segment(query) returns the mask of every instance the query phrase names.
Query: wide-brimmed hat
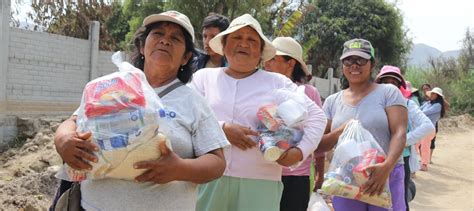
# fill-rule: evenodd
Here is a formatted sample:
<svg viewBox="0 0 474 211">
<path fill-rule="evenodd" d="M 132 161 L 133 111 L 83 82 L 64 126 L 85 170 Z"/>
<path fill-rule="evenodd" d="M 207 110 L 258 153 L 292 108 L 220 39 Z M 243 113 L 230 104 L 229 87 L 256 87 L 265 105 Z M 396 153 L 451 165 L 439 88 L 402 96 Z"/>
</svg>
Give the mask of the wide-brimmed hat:
<svg viewBox="0 0 474 211">
<path fill-rule="evenodd" d="M 434 88 L 426 93 L 428 94 L 426 95 L 431 96 L 432 93 L 435 93 L 441 96 L 442 97 L 444 97 L 443 92 L 443 90 L 441 88 L 437 87 Z"/>
<path fill-rule="evenodd" d="M 303 70 L 306 75 L 311 75 L 308 70 L 307 66 L 303 60 L 303 50 L 301 46 L 297 41 L 290 37 L 276 37 L 272 42 L 272 43 L 276 49 L 276 55 L 290 56 L 292 58 L 298 61 L 300 64 Z"/>
<path fill-rule="evenodd" d="M 258 21 L 248 14 L 243 15 L 236 18 L 232 21 L 227 29 L 218 34 L 212 39 L 210 40 L 209 45 L 213 51 L 221 55 L 224 55 L 223 51 L 223 47 L 222 38 L 226 35 L 234 32 L 246 26 L 248 26 L 252 28 L 259 34 L 260 38 L 264 41 L 265 45 L 263 50 L 261 56 L 262 61 L 266 61 L 274 57 L 276 50 L 270 41 L 265 37 L 263 33 L 260 25 Z"/>
<path fill-rule="evenodd" d="M 347 57 L 352 56 L 358 56 L 367 59 L 375 58 L 375 54 L 374 49 L 371 44 L 368 40 L 356 38 L 345 42 L 343 46 L 344 47 L 342 57 L 341 55 L 340 60 L 342 60 Z"/>
<path fill-rule="evenodd" d="M 147 26 L 153 23 L 165 21 L 170 22 L 177 24 L 181 26 L 191 35 L 193 43 L 195 41 L 194 30 L 192 25 L 188 17 L 185 15 L 181 13 L 176 11 L 171 10 L 158 14 L 153 14 L 146 17 L 143 22 L 143 26 Z"/>
<path fill-rule="evenodd" d="M 406 83 L 404 78 L 401 73 L 399 68 L 394 66 L 386 65 L 384 66 L 383 66 L 376 78 L 375 81 L 375 82 L 379 83 L 382 78 L 389 77 L 393 78 L 399 81 L 400 82 L 402 87 L 406 89 Z"/>
</svg>

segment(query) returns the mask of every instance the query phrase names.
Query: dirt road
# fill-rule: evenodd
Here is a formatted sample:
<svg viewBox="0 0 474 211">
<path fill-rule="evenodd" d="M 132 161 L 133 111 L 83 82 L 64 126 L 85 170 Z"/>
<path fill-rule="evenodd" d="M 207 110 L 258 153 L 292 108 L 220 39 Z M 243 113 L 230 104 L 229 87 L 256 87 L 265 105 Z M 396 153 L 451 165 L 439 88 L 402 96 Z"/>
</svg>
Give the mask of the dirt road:
<svg viewBox="0 0 474 211">
<path fill-rule="evenodd" d="M 436 143 L 436 148 L 433 155 L 433 164 L 429 166 L 429 172 L 424 172 L 420 171 L 416 173 L 416 177 L 414 180 L 416 184 L 417 190 L 415 198 L 410 204 L 411 210 L 425 210 L 429 211 L 444 210 L 465 210 L 474 211 L 474 132 L 474 128 L 471 127 L 466 130 L 448 131 L 440 131 Z"/>
</svg>

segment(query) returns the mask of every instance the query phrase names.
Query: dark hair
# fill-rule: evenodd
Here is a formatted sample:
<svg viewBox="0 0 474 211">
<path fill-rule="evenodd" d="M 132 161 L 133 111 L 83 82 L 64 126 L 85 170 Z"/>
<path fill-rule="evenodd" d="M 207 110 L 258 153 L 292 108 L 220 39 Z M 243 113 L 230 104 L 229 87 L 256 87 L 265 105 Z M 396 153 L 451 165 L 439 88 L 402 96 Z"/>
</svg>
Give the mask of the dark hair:
<svg viewBox="0 0 474 211">
<path fill-rule="evenodd" d="M 287 55 L 283 55 L 282 57 L 286 60 L 284 61 L 295 60 L 296 63 L 295 64 L 293 71 L 291 75 L 291 80 L 294 82 L 305 83 L 306 81 L 307 76 L 303 69 L 302 68 L 301 64 L 295 59 Z"/>
<path fill-rule="evenodd" d="M 136 67 L 144 71 L 144 65 L 145 59 L 139 50 L 144 47 L 146 39 L 151 30 L 159 27 L 164 24 L 175 24 L 175 23 L 164 21 L 153 23 L 146 26 L 140 27 L 135 34 L 133 39 L 134 48 L 131 54 L 131 63 Z M 176 24 L 180 27 L 183 33 L 185 41 L 185 54 L 191 52 L 192 56 L 184 66 L 182 66 L 182 71 L 178 70 L 177 77 L 182 83 L 187 83 L 191 80 L 193 72 L 192 67 L 192 57 L 196 54 L 196 50 L 194 44 L 192 40 L 192 36 L 182 27 L 180 25 Z"/>
<path fill-rule="evenodd" d="M 441 117 L 444 117 L 445 113 L 445 110 L 444 99 L 441 95 L 437 94 L 438 97 L 434 100 L 430 100 L 431 105 L 432 104 L 439 103 L 441 106 Z"/>
<path fill-rule="evenodd" d="M 229 19 L 227 17 L 220 14 L 215 13 L 211 13 L 206 17 L 204 19 L 201 28 L 201 32 L 204 28 L 213 27 L 219 28 L 219 29 L 221 32 L 225 30 L 229 27 L 230 23 Z"/>
<path fill-rule="evenodd" d="M 430 84 L 426 83 L 422 85 L 421 85 L 420 89 L 423 90 L 423 87 L 426 86 L 428 86 L 431 90 L 432 86 Z"/>
</svg>

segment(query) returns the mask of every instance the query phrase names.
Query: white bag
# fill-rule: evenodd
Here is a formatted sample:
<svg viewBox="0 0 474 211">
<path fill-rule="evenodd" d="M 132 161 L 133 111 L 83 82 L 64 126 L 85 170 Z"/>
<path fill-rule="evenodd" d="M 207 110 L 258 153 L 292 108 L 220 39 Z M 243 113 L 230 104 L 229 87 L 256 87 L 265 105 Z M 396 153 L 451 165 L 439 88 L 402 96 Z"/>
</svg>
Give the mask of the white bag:
<svg viewBox="0 0 474 211">
<path fill-rule="evenodd" d="M 310 198 L 310 200 L 308 206 L 308 211 L 329 211 L 331 210 L 323 198 L 320 194 L 316 192 L 312 192 Z"/>
</svg>

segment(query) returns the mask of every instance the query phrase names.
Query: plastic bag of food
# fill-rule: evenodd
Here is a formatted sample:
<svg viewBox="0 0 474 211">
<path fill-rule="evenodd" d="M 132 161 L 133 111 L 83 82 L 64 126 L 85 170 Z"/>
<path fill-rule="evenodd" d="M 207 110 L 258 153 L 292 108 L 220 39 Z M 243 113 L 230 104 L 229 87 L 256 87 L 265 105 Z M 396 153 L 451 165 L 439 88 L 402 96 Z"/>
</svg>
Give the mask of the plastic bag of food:
<svg viewBox="0 0 474 211">
<path fill-rule="evenodd" d="M 275 161 L 287 150 L 292 146 L 296 146 L 301 141 L 303 134 L 302 126 L 307 116 L 307 111 L 304 105 L 305 99 L 304 89 L 297 88 L 301 91 L 294 92 L 287 89 L 279 89 L 270 93 L 273 97 L 273 102 L 261 106 L 257 112 L 257 117 L 260 122 L 260 126 L 256 129 L 260 132 L 260 134 L 257 140 L 259 148 L 263 155 L 265 160 L 270 161 Z"/>
<path fill-rule="evenodd" d="M 364 193 L 361 187 L 369 180 L 370 174 L 366 169 L 368 167 L 384 161 L 386 156 L 383 150 L 375 140 L 371 133 L 364 129 L 360 122 L 356 120 L 351 120 L 346 126 L 338 141 L 332 160 L 321 189 L 323 194 L 338 196 L 358 200 L 370 204 L 386 208 L 390 208 L 392 204 L 388 181 L 386 182 L 384 190 L 381 195 L 375 195 L 371 196 Z"/>
<path fill-rule="evenodd" d="M 90 163 L 94 168 L 90 171 L 80 171 L 67 167 L 67 174 L 72 181 L 80 181 L 86 179 L 95 179 L 110 178 L 130 180 L 143 173 L 145 169 L 133 169 L 134 162 L 158 159 L 160 155 L 158 148 L 159 142 L 165 142 L 171 150 L 171 145 L 165 135 L 169 130 L 164 120 L 165 111 L 161 101 L 153 89 L 148 83 L 143 72 L 121 59 L 121 54 L 117 51 L 112 57 L 114 64 L 118 67 L 119 71 L 93 80 L 85 86 L 80 106 L 76 113 L 77 115 L 78 132 L 92 131 L 92 135 L 90 140 L 99 146 L 99 151 L 94 154 L 98 157 L 98 163 Z"/>
</svg>

